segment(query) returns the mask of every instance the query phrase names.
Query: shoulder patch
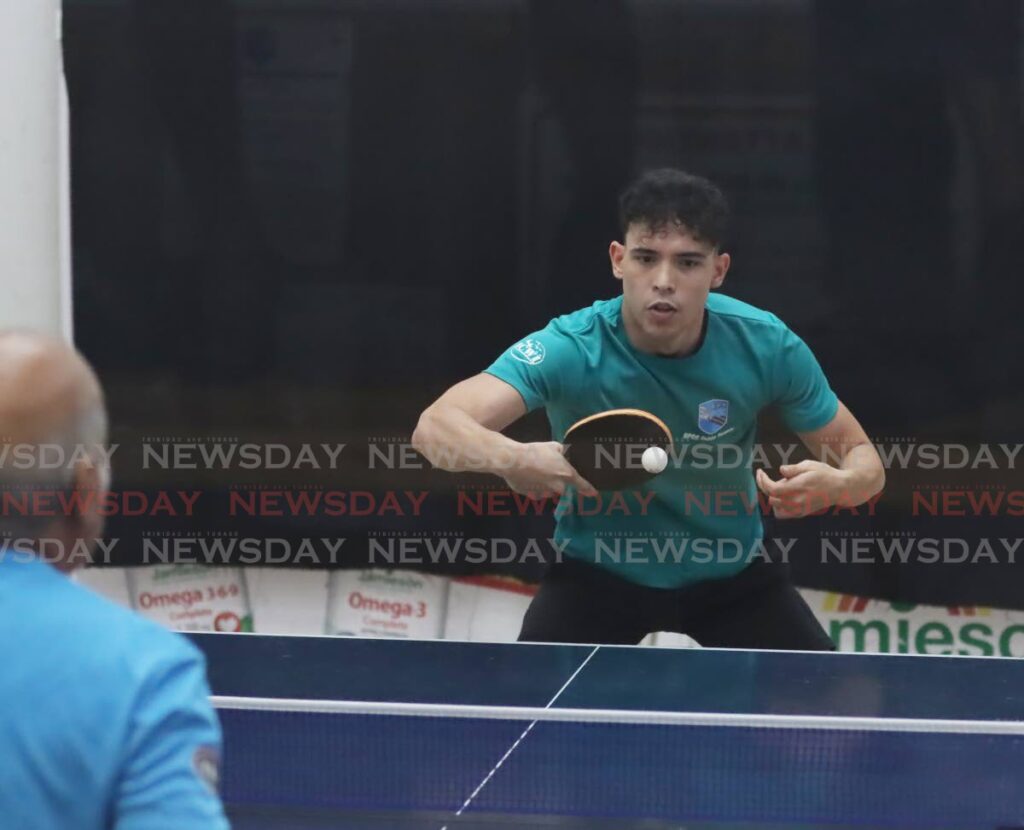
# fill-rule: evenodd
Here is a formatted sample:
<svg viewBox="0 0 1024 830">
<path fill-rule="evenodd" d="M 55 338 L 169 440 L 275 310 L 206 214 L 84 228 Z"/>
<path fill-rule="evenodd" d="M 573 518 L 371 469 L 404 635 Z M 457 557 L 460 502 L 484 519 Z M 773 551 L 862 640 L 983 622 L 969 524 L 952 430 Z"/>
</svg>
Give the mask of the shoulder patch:
<svg viewBox="0 0 1024 830">
<path fill-rule="evenodd" d="M 198 746 L 193 755 L 193 769 L 196 775 L 213 794 L 217 794 L 219 785 L 220 755 L 216 748 L 207 745 Z"/>
<path fill-rule="evenodd" d="M 530 365 L 536 365 L 542 362 L 546 355 L 546 350 L 542 342 L 539 339 L 533 338 L 523 340 L 511 347 L 510 353 L 513 358 Z"/>
</svg>

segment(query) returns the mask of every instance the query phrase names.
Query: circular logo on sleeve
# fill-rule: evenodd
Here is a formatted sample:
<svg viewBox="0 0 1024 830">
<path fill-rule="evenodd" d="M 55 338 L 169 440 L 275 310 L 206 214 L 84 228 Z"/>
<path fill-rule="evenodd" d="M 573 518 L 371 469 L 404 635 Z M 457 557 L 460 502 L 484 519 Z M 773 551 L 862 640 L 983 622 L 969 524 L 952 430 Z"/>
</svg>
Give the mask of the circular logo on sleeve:
<svg viewBox="0 0 1024 830">
<path fill-rule="evenodd" d="M 219 782 L 220 754 L 216 748 L 208 745 L 202 745 L 197 748 L 193 755 L 193 768 L 197 776 L 213 794 L 217 794 Z"/>
<path fill-rule="evenodd" d="M 513 358 L 530 365 L 535 365 L 540 363 L 544 360 L 546 352 L 543 343 L 537 339 L 525 339 L 516 344 L 510 349 L 510 353 Z"/>
</svg>

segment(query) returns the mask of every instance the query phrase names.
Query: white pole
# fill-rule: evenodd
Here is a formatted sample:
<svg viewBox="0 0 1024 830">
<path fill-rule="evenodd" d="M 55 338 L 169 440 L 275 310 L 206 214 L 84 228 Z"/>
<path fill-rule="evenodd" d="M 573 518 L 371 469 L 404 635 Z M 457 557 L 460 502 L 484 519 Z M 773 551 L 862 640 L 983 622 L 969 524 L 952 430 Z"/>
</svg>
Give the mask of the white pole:
<svg viewBox="0 0 1024 830">
<path fill-rule="evenodd" d="M 0 5 L 0 203 L 0 329 L 13 326 L 34 329 L 69 339 L 71 321 L 67 181 L 67 118 L 60 118 L 64 91 L 61 57 L 59 0 L 1 0 Z"/>
</svg>

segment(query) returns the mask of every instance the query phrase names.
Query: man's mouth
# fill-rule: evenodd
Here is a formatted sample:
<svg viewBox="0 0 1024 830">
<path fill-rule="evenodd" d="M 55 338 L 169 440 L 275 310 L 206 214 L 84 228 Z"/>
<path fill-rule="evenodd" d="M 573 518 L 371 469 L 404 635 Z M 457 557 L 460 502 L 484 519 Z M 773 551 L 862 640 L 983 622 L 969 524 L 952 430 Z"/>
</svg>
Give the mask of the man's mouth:
<svg viewBox="0 0 1024 830">
<path fill-rule="evenodd" d="M 661 314 L 669 314 L 677 310 L 676 306 L 672 303 L 665 301 L 657 301 L 659 302 L 652 303 L 647 306 L 648 310 Z"/>
</svg>

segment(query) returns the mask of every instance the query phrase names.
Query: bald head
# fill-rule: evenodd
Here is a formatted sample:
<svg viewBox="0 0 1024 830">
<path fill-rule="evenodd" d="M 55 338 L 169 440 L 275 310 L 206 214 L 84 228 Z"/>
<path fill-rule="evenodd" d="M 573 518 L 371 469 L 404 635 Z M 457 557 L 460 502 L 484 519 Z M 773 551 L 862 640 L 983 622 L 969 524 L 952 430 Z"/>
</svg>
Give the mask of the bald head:
<svg viewBox="0 0 1024 830">
<path fill-rule="evenodd" d="M 95 498 L 55 515 L 52 509 L 26 516 L 23 499 L 27 493 L 79 490 L 103 491 L 107 486 L 109 471 L 103 446 L 106 441 L 106 417 L 102 390 L 93 370 L 77 351 L 61 341 L 30 331 L 0 331 L 0 445 L 14 446 L 16 452 L 4 452 L 0 468 L 0 495 L 7 497 L 0 515 L 0 541 L 16 539 L 20 547 L 33 540 L 56 541 L 56 548 L 70 550 L 77 544 L 91 549 L 103 528 Z M 54 450 L 66 463 L 44 463 L 44 458 L 52 458 Z"/>
<path fill-rule="evenodd" d="M 90 366 L 73 348 L 58 340 L 34 333 L 22 331 L 1 331 L 0 336 L 0 435 L 5 443 L 24 444 L 40 444 L 74 431 L 75 423 L 104 409 L 100 384 Z M 106 436 L 82 436 L 102 441 Z"/>
</svg>

